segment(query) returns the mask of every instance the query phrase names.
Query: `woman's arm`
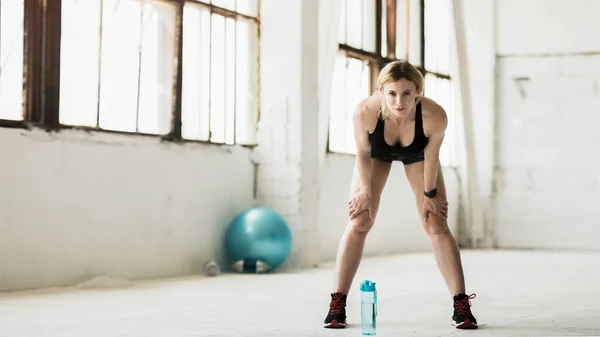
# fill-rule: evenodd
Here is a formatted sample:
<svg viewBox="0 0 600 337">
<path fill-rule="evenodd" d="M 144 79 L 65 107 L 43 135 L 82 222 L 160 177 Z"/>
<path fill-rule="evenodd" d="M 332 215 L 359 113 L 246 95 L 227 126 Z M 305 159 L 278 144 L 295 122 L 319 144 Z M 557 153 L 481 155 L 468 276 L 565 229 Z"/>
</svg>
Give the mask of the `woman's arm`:
<svg viewBox="0 0 600 337">
<path fill-rule="evenodd" d="M 356 106 L 353 117 L 354 125 L 354 132 L 357 151 L 356 158 L 359 180 L 359 189 L 349 202 L 349 213 L 350 219 L 353 219 L 366 210 L 370 219 L 373 219 L 371 200 L 372 196 L 371 185 L 371 176 L 372 172 L 370 143 L 369 134 L 376 124 L 378 112 L 376 104 L 379 100 L 376 96 L 371 96 L 360 103 Z"/>
<path fill-rule="evenodd" d="M 360 185 L 360 192 L 366 194 L 370 199 L 371 195 L 371 156 L 370 142 L 368 136 L 369 135 L 371 114 L 369 106 L 366 102 L 362 102 L 356 106 L 353 119 L 354 119 L 354 131 L 357 153 L 356 155 L 357 159 L 357 168 L 359 173 Z"/>
<path fill-rule="evenodd" d="M 424 164 L 424 192 L 429 192 L 436 189 L 438 171 L 440 166 L 439 157 L 440 150 L 444 137 L 447 124 L 447 117 L 446 113 L 442 107 L 434 103 L 431 113 L 427 115 L 428 122 L 427 128 L 430 133 L 428 144 L 424 150 L 425 159 Z"/>
</svg>

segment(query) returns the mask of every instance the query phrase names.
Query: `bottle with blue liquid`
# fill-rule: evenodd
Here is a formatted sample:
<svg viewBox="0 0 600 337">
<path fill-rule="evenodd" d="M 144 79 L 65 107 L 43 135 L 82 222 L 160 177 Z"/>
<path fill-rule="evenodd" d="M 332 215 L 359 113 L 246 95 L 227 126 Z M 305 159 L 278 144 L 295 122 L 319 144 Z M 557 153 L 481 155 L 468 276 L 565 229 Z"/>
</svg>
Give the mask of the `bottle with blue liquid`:
<svg viewBox="0 0 600 337">
<path fill-rule="evenodd" d="M 361 293 L 361 331 L 362 335 L 369 335 L 371 336 L 376 335 L 376 327 L 377 305 L 377 298 L 376 285 L 374 281 L 366 280 L 361 283 L 360 287 Z"/>
</svg>

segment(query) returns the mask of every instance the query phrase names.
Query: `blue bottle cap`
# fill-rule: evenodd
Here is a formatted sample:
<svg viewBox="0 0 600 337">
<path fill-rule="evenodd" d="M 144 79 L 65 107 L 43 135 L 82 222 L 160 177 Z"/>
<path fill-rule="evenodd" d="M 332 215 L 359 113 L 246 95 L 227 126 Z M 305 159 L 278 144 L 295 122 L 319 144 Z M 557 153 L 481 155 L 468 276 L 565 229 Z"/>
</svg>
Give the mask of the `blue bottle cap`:
<svg viewBox="0 0 600 337">
<path fill-rule="evenodd" d="M 360 286 L 360 290 L 364 292 L 375 292 L 376 290 L 376 286 L 375 288 L 376 283 L 372 281 L 368 280 L 364 280 L 361 284 Z"/>
</svg>

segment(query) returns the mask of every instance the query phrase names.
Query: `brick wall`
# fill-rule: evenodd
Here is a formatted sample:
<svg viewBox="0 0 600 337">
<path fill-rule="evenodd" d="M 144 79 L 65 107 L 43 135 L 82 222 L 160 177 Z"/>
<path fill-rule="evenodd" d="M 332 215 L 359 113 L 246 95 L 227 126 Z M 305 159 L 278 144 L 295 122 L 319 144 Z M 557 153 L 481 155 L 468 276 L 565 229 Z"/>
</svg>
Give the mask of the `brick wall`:
<svg viewBox="0 0 600 337">
<path fill-rule="evenodd" d="M 585 56 L 512 57 L 502 58 L 499 64 L 501 75 L 498 81 L 500 94 L 498 134 L 497 198 L 496 229 L 498 243 L 502 247 L 599 249 L 600 224 L 597 214 L 600 203 L 600 135 L 598 129 L 600 122 L 600 55 Z"/>
<path fill-rule="evenodd" d="M 575 0 L 566 5 L 562 0 L 503 0 L 497 2 L 497 50 L 498 56 L 497 79 L 497 139 L 495 231 L 498 247 L 565 249 L 600 249 L 600 222 L 596 215 L 600 206 L 600 134 L 597 130 L 600 122 L 600 40 L 592 37 L 600 28 L 597 14 L 600 9 L 600 2 L 592 0 Z"/>
</svg>

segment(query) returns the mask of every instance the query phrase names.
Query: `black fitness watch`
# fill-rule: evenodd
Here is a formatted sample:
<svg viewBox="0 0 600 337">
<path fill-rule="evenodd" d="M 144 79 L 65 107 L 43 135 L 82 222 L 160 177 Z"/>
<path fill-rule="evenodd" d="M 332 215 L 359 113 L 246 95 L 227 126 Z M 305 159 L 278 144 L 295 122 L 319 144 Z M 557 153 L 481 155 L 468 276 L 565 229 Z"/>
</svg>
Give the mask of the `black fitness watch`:
<svg viewBox="0 0 600 337">
<path fill-rule="evenodd" d="M 435 198 L 435 197 L 437 194 L 437 188 L 434 189 L 428 192 L 424 192 L 424 195 L 429 198 Z"/>
</svg>

